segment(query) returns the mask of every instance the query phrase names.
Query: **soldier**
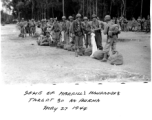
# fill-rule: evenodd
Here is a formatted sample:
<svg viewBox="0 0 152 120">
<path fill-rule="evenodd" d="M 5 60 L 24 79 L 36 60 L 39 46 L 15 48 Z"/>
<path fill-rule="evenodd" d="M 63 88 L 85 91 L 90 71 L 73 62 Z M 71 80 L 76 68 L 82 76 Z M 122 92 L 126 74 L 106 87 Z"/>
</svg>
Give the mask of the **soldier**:
<svg viewBox="0 0 152 120">
<path fill-rule="evenodd" d="M 24 18 L 22 18 L 20 24 L 21 33 L 19 34 L 23 37 L 27 36 L 26 35 L 26 30 L 25 29 L 26 25 L 26 21 L 25 23 Z"/>
<path fill-rule="evenodd" d="M 95 35 L 95 39 L 97 46 L 98 49 L 101 50 L 103 49 L 102 45 L 102 41 L 101 30 L 101 23 L 100 25 L 98 19 L 97 21 L 97 17 L 94 13 L 92 16 L 93 19 L 91 27 L 93 33 L 94 31 Z"/>
<path fill-rule="evenodd" d="M 135 32 L 136 22 L 136 21 L 134 17 L 132 19 L 132 26 L 131 30 L 133 31 L 134 30 Z"/>
<path fill-rule="evenodd" d="M 150 32 L 150 16 L 148 14 L 146 22 L 146 32 Z"/>
<path fill-rule="evenodd" d="M 54 40 L 57 45 L 60 40 L 60 36 L 61 32 L 60 26 L 57 20 L 57 18 L 54 18 L 54 22 L 52 28 L 50 29 L 54 31 Z"/>
<path fill-rule="evenodd" d="M 63 16 L 62 19 L 63 21 L 61 27 L 61 31 L 63 32 L 64 38 L 64 42 L 65 44 L 69 44 L 68 31 L 68 21 L 67 21 L 65 16 Z"/>
<path fill-rule="evenodd" d="M 41 37 L 41 39 L 42 40 L 38 41 L 38 43 L 40 46 L 46 45 L 49 45 L 51 41 L 50 36 L 50 32 L 48 31 L 46 31 L 46 36 Z"/>
<path fill-rule="evenodd" d="M 42 21 L 41 27 L 42 33 L 45 37 L 46 33 L 47 27 L 46 23 L 44 19 L 42 19 L 42 20 L 41 23 Z"/>
<path fill-rule="evenodd" d="M 69 35 L 69 42 L 72 43 L 74 42 L 73 31 L 73 27 L 72 29 L 73 23 L 73 17 L 71 16 L 69 16 L 69 29 L 68 27 Z"/>
<path fill-rule="evenodd" d="M 31 36 L 33 34 L 34 36 L 36 29 L 36 24 L 34 20 L 35 19 L 32 19 L 30 24 L 30 28 Z"/>
<path fill-rule="evenodd" d="M 76 16 L 77 19 L 73 22 L 73 33 L 75 37 L 75 56 L 78 57 L 78 53 L 81 57 L 83 54 L 82 52 L 83 48 L 83 42 L 84 32 L 83 31 L 84 27 L 82 22 L 81 21 L 81 14 L 78 13 Z"/>
<path fill-rule="evenodd" d="M 140 32 L 141 30 L 141 25 L 142 27 L 141 19 L 140 15 L 137 20 L 138 24 L 139 22 L 138 29 Z"/>
<path fill-rule="evenodd" d="M 116 52 L 116 44 L 118 37 L 117 35 L 120 33 L 119 28 L 119 26 L 118 25 L 113 23 L 111 20 L 111 19 L 110 15 L 106 15 L 105 17 L 105 21 L 108 23 L 105 25 L 104 32 L 104 34 L 107 35 L 107 39 L 106 44 L 103 50 L 104 54 L 104 59 L 103 57 L 102 62 L 106 62 L 107 61 L 107 57 L 109 53 L 111 47 L 112 53 L 113 54 L 117 53 Z"/>
<path fill-rule="evenodd" d="M 89 45 L 90 48 L 91 46 L 91 26 L 88 22 L 88 18 L 86 17 L 84 17 L 84 25 L 85 39 L 85 45 L 87 49 Z"/>
</svg>

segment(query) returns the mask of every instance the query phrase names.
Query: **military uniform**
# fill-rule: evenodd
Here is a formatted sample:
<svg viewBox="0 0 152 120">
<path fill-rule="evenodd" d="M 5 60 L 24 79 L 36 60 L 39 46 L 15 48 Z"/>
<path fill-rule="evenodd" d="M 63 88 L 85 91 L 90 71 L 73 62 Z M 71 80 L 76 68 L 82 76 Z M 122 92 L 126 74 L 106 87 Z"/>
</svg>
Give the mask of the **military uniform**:
<svg viewBox="0 0 152 120">
<path fill-rule="evenodd" d="M 71 16 L 69 16 L 69 21 L 70 19 L 68 28 L 69 38 L 69 42 L 72 43 L 74 42 L 73 29 L 73 17 Z"/>
<path fill-rule="evenodd" d="M 110 17 L 111 16 L 107 15 L 105 16 L 108 22 L 105 26 L 104 30 L 104 34 L 108 36 L 107 37 L 106 45 L 105 45 L 103 50 L 104 54 L 104 59 L 101 61 L 106 62 L 107 60 L 107 56 L 109 53 L 111 47 L 112 54 L 115 54 L 116 50 L 116 44 L 118 37 L 117 35 L 119 34 L 119 27 L 116 23 L 115 25 L 111 20 L 110 22 Z M 118 29 L 115 30 L 116 26 Z"/>
<path fill-rule="evenodd" d="M 34 35 L 36 30 L 36 24 L 34 20 L 32 19 L 30 23 L 30 33 Z"/>
<path fill-rule="evenodd" d="M 47 29 L 47 25 L 45 21 L 43 19 L 42 22 L 41 27 L 42 33 L 45 37 Z"/>
<path fill-rule="evenodd" d="M 98 20 L 97 19 L 94 21 L 92 21 L 91 29 L 96 31 L 94 31 L 95 33 L 95 39 L 97 46 L 98 49 L 101 50 L 103 49 L 102 44 L 102 40 L 101 31 L 100 27 L 101 29 L 101 27 Z M 92 15 L 93 18 L 96 18 L 96 15 Z M 95 30 L 95 29 L 99 29 L 100 30 Z"/>
<path fill-rule="evenodd" d="M 60 40 L 60 37 L 61 31 L 59 23 L 56 21 L 53 23 L 52 29 L 54 32 L 54 36 L 55 34 L 54 39 L 57 44 Z"/>
<path fill-rule="evenodd" d="M 89 21 L 85 22 L 84 23 L 84 27 L 85 39 L 85 43 L 87 49 L 89 45 L 90 47 L 91 45 L 91 25 L 87 22 Z M 84 20 L 88 20 L 87 17 L 84 17 Z"/>
<path fill-rule="evenodd" d="M 150 18 L 149 15 L 146 21 L 146 32 L 150 32 Z"/>
<path fill-rule="evenodd" d="M 23 17 L 20 23 L 20 27 L 21 31 L 20 35 L 23 37 L 25 37 L 26 33 L 26 32 L 25 28 L 27 24 L 26 21 L 25 22 Z"/>
<path fill-rule="evenodd" d="M 75 42 L 75 48 L 76 56 L 77 58 L 78 54 L 80 55 L 84 55 L 81 53 L 83 48 L 83 44 L 84 30 L 83 32 L 84 27 L 82 22 L 76 19 L 73 23 L 73 34 L 75 35 L 75 39 L 74 44 Z M 81 17 L 81 15 L 79 14 L 77 14 L 77 17 Z"/>
<path fill-rule="evenodd" d="M 69 23 L 66 19 L 65 21 L 66 17 L 64 16 L 62 17 L 63 21 L 61 27 L 61 31 L 64 33 L 61 35 L 64 35 L 64 42 L 65 44 L 69 44 L 69 38 L 68 29 Z"/>
</svg>

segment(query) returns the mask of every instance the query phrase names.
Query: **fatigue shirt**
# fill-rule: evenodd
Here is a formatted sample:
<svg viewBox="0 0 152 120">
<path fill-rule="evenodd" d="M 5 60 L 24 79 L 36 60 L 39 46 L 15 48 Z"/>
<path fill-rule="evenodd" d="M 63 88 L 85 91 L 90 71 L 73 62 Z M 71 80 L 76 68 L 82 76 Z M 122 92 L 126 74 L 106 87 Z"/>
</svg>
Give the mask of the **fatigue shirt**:
<svg viewBox="0 0 152 120">
<path fill-rule="evenodd" d="M 83 23 L 81 21 L 75 20 L 73 23 L 73 33 L 77 36 L 83 36 L 84 34 L 84 30 L 83 32 L 84 27 Z"/>
<path fill-rule="evenodd" d="M 98 20 L 94 21 L 92 21 L 91 29 L 92 27 L 92 29 L 96 29 L 101 28 Z"/>
<path fill-rule="evenodd" d="M 87 22 L 85 23 L 84 24 L 84 28 L 85 34 L 91 34 L 91 25 Z"/>
<path fill-rule="evenodd" d="M 58 22 L 56 22 L 58 21 L 54 22 L 53 27 L 52 29 L 56 32 L 59 32 L 60 30 L 60 26 Z"/>
</svg>

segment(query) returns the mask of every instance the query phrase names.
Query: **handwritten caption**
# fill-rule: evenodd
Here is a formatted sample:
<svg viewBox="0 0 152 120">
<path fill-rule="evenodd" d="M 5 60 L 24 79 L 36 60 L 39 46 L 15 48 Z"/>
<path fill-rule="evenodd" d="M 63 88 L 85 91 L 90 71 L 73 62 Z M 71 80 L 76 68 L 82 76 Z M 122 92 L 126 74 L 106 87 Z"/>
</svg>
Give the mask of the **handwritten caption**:
<svg viewBox="0 0 152 120">
<path fill-rule="evenodd" d="M 88 110 L 88 106 L 83 106 L 82 103 L 101 103 L 100 96 L 119 96 L 120 94 L 119 90 L 118 92 L 113 91 L 111 92 L 105 92 L 103 91 L 99 92 L 95 91 L 91 91 L 87 92 L 88 91 L 76 92 L 66 92 L 46 91 L 48 92 L 41 91 L 35 92 L 37 91 L 25 91 L 24 96 L 27 97 L 28 95 L 28 103 L 49 103 L 53 103 L 51 105 L 53 106 L 44 105 L 42 109 L 42 110 L 47 111 L 49 110 L 55 112 L 59 110 L 62 111 L 73 110 L 77 110 L 84 111 Z M 62 107 L 56 106 L 54 106 L 54 104 L 58 104 L 62 105 L 62 103 L 71 103 L 70 105 L 66 106 L 60 106 Z M 97 98 L 93 99 L 95 98 L 91 96 L 96 96 Z M 71 108 L 71 104 L 72 104 L 76 104 L 72 106 Z"/>
</svg>

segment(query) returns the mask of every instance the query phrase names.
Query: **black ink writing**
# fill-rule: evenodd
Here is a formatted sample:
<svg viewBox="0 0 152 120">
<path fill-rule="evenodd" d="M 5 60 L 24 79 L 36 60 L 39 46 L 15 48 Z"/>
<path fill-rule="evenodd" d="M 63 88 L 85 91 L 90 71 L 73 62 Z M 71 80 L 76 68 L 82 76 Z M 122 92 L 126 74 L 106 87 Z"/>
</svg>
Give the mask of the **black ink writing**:
<svg viewBox="0 0 152 120">
<path fill-rule="evenodd" d="M 36 92 L 30 91 L 26 91 L 24 95 L 42 95 L 42 91 Z"/>
<path fill-rule="evenodd" d="M 91 91 L 90 90 L 89 95 L 120 95 L 120 92 L 101 92 Z"/>
<path fill-rule="evenodd" d="M 35 98 L 30 98 L 28 102 L 50 102 L 54 100 L 54 98 L 50 98 L 49 100 L 49 98 L 45 99 Z"/>
<path fill-rule="evenodd" d="M 80 102 L 100 102 L 100 99 L 85 99 L 83 98 L 78 101 Z"/>
</svg>

